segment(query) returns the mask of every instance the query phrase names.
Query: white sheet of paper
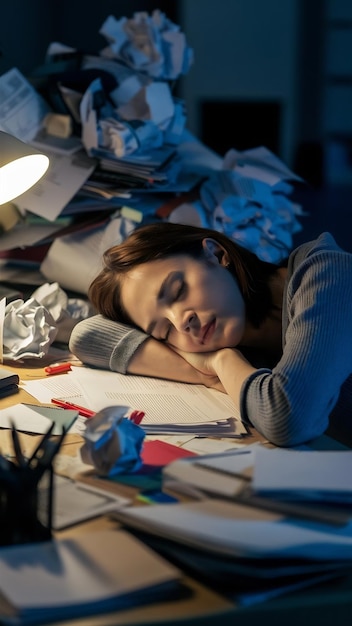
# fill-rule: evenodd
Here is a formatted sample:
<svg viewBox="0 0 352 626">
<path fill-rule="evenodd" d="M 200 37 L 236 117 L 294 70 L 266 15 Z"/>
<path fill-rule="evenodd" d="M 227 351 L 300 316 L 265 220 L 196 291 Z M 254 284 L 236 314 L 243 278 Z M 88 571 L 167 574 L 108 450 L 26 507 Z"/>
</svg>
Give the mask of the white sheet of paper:
<svg viewBox="0 0 352 626">
<path fill-rule="evenodd" d="M 12 68 L 0 77 L 0 90 L 1 94 L 0 115 L 0 129 L 12 135 L 25 142 L 31 141 L 40 129 L 45 115 L 50 112 L 50 108 L 45 101 L 35 90 L 32 86 L 17 68 Z"/>
<path fill-rule="evenodd" d="M 11 428 L 13 424 L 16 430 L 37 434 L 45 434 L 53 420 L 55 424 L 53 434 L 61 435 L 62 431 L 62 426 L 64 422 L 69 422 L 78 416 L 78 412 L 74 410 L 66 410 L 54 407 L 42 407 L 33 405 L 21 404 L 17 404 L 10 407 L 0 410 L 0 428 Z"/>
<path fill-rule="evenodd" d="M 54 480 L 53 505 L 53 529 L 60 530 L 88 519 L 100 516 L 124 506 L 130 504 L 130 500 L 113 493 L 62 476 L 56 475 Z M 39 519 L 43 515 L 43 524 L 45 520 L 48 494 L 48 488 L 42 481 L 39 486 Z"/>
<path fill-rule="evenodd" d="M 352 494 L 352 485 L 351 481 L 352 469 L 352 450 L 326 451 L 278 449 L 269 450 L 262 447 L 255 447 L 255 454 L 253 485 L 254 490 L 260 492 L 268 491 L 272 492 L 312 492 L 325 493 L 332 492 Z"/>
<path fill-rule="evenodd" d="M 81 405 L 85 406 L 82 393 L 74 378 L 70 377 L 68 374 L 57 375 L 35 380 L 28 380 L 22 381 L 21 385 L 34 397 L 40 402 L 45 404 L 50 403 L 52 398 L 71 398 L 71 401 Z"/>
<path fill-rule="evenodd" d="M 62 228 L 62 226 L 48 223 L 49 224 L 31 225 L 24 223 L 20 223 L 8 231 L 1 233 L 0 242 L 0 251 L 11 250 L 15 248 L 31 246 L 40 241 L 44 240 L 54 234 Z"/>
<path fill-rule="evenodd" d="M 271 186 L 274 186 L 283 181 L 290 180 L 302 181 L 302 179 L 289 169 L 280 159 L 264 146 L 261 146 L 241 152 L 232 149 L 226 154 L 223 165 L 224 169 L 233 169 L 244 177 L 253 178 L 263 182 Z"/>
<path fill-rule="evenodd" d="M 239 413 L 229 396 L 220 392 L 208 389 L 200 385 L 191 385 L 152 378 L 139 376 L 123 375 L 113 372 L 82 367 L 74 367 L 70 373 L 33 381 L 24 381 L 23 385 L 27 391 L 41 402 L 46 403 L 50 402 L 53 397 L 66 399 L 95 411 L 114 405 L 125 405 L 145 412 L 144 423 L 162 423 L 193 424 L 216 420 L 222 420 L 234 417 L 240 420 Z"/>
<path fill-rule="evenodd" d="M 98 411 L 108 406 L 117 405 L 124 405 L 145 412 L 144 423 L 164 423 L 164 422 L 181 424 L 194 423 L 201 423 L 205 421 L 222 420 L 232 417 L 239 418 L 239 413 L 229 396 L 218 391 L 212 390 L 202 386 L 172 382 L 165 380 L 139 376 L 127 376 L 113 372 L 79 367 L 69 372 L 69 377 L 75 380 L 77 385 L 81 390 L 83 397 L 87 399 L 89 408 Z"/>
<path fill-rule="evenodd" d="M 16 201 L 17 206 L 24 211 L 28 210 L 50 221 L 55 220 L 60 214 L 63 209 L 82 186 L 93 171 L 96 165 L 96 161 L 90 158 L 83 150 L 70 155 L 59 154 L 53 151 L 47 150 L 42 150 L 49 158 L 49 167 L 43 178 L 32 188 L 20 196 Z"/>
</svg>

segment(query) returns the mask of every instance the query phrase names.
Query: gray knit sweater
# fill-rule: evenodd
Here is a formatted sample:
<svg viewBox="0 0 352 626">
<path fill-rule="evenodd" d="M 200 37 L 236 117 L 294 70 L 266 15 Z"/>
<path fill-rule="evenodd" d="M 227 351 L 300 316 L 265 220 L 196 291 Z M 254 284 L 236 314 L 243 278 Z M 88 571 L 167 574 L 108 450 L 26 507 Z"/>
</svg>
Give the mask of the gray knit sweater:
<svg viewBox="0 0 352 626">
<path fill-rule="evenodd" d="M 244 382 L 241 392 L 241 416 L 272 442 L 280 446 L 291 446 L 306 442 L 326 432 L 348 443 L 352 443 L 352 254 L 345 252 L 339 248 L 330 234 L 325 233 L 315 241 L 299 246 L 289 257 L 288 272 L 283 301 L 283 356 L 273 369 L 259 369 Z M 125 373 L 130 359 L 147 336 L 138 330 L 106 319 L 99 314 L 77 324 L 73 330 L 70 340 L 70 350 L 86 364 Z"/>
</svg>

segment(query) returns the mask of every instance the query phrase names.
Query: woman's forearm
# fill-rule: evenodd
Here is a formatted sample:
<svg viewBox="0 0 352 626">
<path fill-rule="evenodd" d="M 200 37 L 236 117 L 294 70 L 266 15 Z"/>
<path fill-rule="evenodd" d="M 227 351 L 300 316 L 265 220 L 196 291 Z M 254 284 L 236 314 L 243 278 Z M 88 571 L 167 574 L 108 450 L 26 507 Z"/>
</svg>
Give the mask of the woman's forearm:
<svg viewBox="0 0 352 626">
<path fill-rule="evenodd" d="M 152 338 L 144 341 L 138 348 L 130 360 L 127 369 L 127 373 L 131 374 L 148 376 L 166 379 L 181 382 L 196 384 L 203 384 L 209 387 L 215 387 L 219 388 L 217 377 L 211 374 L 207 375 L 200 372 L 191 365 L 183 358 L 167 346 Z"/>
<path fill-rule="evenodd" d="M 229 348 L 225 348 L 215 353 L 212 359 L 212 363 L 213 369 L 227 393 L 238 408 L 240 404 L 240 399 L 241 389 L 244 382 L 256 369 L 247 360 L 241 353 L 240 351 Z"/>
</svg>

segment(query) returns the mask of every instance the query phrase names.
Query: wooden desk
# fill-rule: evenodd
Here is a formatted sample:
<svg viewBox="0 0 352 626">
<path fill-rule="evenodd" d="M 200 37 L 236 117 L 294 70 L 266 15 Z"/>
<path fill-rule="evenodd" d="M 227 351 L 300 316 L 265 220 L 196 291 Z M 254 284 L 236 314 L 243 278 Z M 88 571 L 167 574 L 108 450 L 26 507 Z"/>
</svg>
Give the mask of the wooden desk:
<svg viewBox="0 0 352 626">
<path fill-rule="evenodd" d="M 188 576 L 184 576 L 184 582 L 192 592 L 192 596 L 187 599 L 154 604 L 147 606 L 95 617 L 83 618 L 52 624 L 51 626 L 126 626 L 140 626 L 144 625 L 155 626 L 220 626 L 263 626 L 263 622 L 272 626 L 311 626 L 315 624 L 322 626 L 346 626 L 352 618 L 352 575 L 347 579 L 326 584 L 249 607 L 240 607 L 211 589 Z M 106 528 L 118 528 L 117 522 L 107 517 L 102 517 L 57 533 L 58 537 L 68 537 L 84 532 Z M 0 400 L 0 409 L 22 402 L 39 403 L 22 388 L 18 394 Z M 22 380 L 44 376 L 44 368 L 30 368 L 10 367 L 6 365 L 6 369 L 12 369 L 17 372 Z M 69 435 L 62 448 L 62 453 L 71 454 L 83 442 L 78 435 Z M 0 430 L 0 445 L 2 452 L 12 444 L 7 430 Z M 34 441 L 33 436 L 28 435 L 24 442 Z M 253 440 L 257 439 L 254 433 Z"/>
</svg>

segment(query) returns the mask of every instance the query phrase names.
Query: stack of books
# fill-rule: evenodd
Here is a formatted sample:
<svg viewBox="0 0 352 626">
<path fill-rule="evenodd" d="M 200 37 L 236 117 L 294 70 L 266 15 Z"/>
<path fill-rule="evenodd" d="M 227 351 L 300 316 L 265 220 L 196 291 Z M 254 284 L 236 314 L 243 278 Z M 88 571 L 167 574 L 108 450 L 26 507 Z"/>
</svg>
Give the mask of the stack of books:
<svg viewBox="0 0 352 626">
<path fill-rule="evenodd" d="M 118 511 L 115 515 L 127 528 L 131 528 L 161 554 L 211 584 L 218 586 L 241 604 L 247 605 L 343 575 L 352 575 L 352 488 L 350 480 L 352 465 L 352 450 L 324 451 L 272 450 L 256 444 L 230 452 L 179 459 L 169 464 L 163 471 L 164 488 L 192 496 L 194 501 L 169 504 L 158 504 L 151 507 L 131 507 Z"/>
<path fill-rule="evenodd" d="M 8 396 L 18 392 L 19 388 L 19 376 L 15 373 L 5 369 L 0 369 L 0 398 Z"/>
</svg>

